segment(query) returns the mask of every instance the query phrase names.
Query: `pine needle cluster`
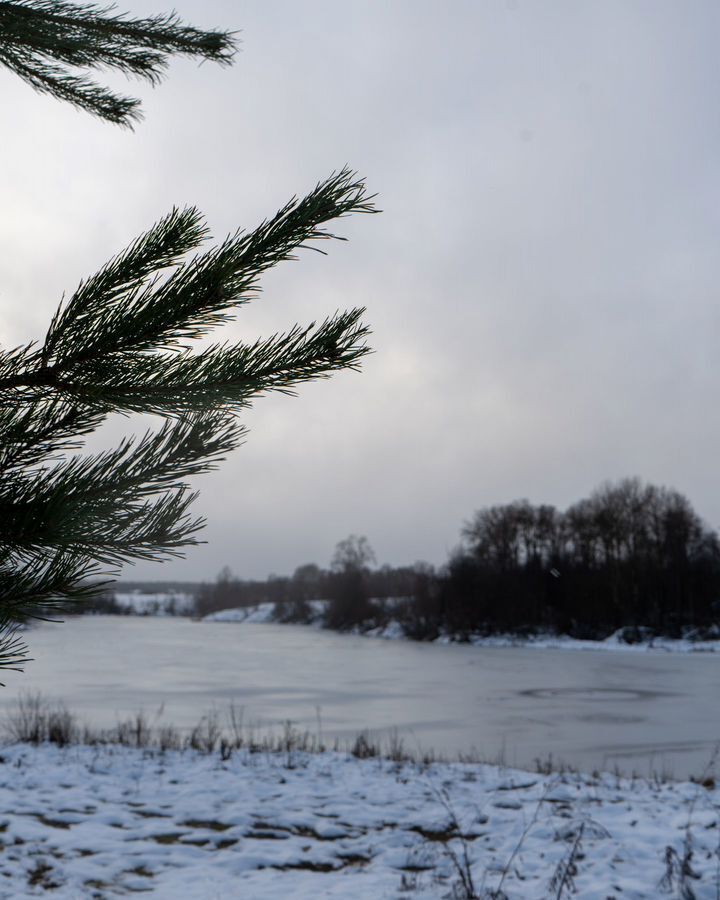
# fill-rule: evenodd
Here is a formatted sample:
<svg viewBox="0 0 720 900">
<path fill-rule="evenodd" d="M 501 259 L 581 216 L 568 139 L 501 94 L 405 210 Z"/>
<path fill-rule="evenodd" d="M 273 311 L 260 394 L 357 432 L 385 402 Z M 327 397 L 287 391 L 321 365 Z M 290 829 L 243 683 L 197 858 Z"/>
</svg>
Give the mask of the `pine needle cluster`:
<svg viewBox="0 0 720 900">
<path fill-rule="evenodd" d="M 119 95 L 100 85 L 88 74 L 88 70 L 109 69 L 156 84 L 163 75 L 169 56 L 180 54 L 226 64 L 231 62 L 236 47 L 231 32 L 214 30 L 204 31 L 184 24 L 174 12 L 138 19 L 116 13 L 113 6 L 69 3 L 64 0 L 12 0 L 0 3 L 0 61 L 37 90 L 54 96 L 113 123 L 129 126 L 140 118 L 140 100 Z"/>
<path fill-rule="evenodd" d="M 368 350 L 361 309 L 354 309 L 250 343 L 216 343 L 199 349 L 195 341 L 232 318 L 239 307 L 257 295 L 261 275 L 278 263 L 295 258 L 301 248 L 317 249 L 334 237 L 327 225 L 346 214 L 375 212 L 363 180 L 346 168 L 319 183 L 303 198 L 295 198 L 252 231 L 239 231 L 207 250 L 208 230 L 196 208 L 175 209 L 89 278 L 56 311 L 43 341 L 0 351 L 0 668 L 19 668 L 27 650 L 16 628 L 29 617 L 43 618 L 98 591 L 99 579 L 125 561 L 165 558 L 196 542 L 203 521 L 189 511 L 194 497 L 187 480 L 212 468 L 244 438 L 237 414 L 258 396 L 274 390 L 291 394 L 298 384 L 357 367 Z M 112 121 L 126 124 L 137 116 L 137 101 L 117 97 L 85 77 L 68 73 L 68 67 L 111 67 L 155 81 L 170 53 L 187 53 L 227 63 L 234 47 L 228 32 L 205 32 L 183 25 L 173 13 L 137 21 L 96 6 L 34 0 L 0 1 L 0 60 L 38 88 Z M 82 452 L 85 438 L 115 413 L 150 413 L 164 418 L 163 426 L 102 453 Z"/>
</svg>

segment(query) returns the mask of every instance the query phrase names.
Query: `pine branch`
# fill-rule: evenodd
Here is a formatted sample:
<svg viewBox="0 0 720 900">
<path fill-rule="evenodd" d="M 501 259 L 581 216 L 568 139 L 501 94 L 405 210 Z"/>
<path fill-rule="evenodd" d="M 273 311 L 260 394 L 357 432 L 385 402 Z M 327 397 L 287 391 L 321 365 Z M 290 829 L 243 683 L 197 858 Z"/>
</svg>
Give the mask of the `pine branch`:
<svg viewBox="0 0 720 900">
<path fill-rule="evenodd" d="M 359 323 L 359 309 L 326 320 L 314 333 L 296 326 L 285 336 L 276 336 L 251 346 L 213 348 L 196 356 L 181 348 L 232 316 L 233 311 L 259 291 L 259 276 L 282 260 L 293 259 L 297 249 L 336 237 L 323 227 L 328 221 L 355 212 L 374 212 L 373 198 L 366 195 L 364 182 L 346 168 L 318 185 L 302 200 L 294 199 L 250 234 L 239 234 L 187 263 L 180 263 L 181 256 L 204 240 L 207 232 L 196 209 L 175 210 L 79 287 L 62 310 L 56 313 L 41 351 L 17 351 L 7 371 L 0 368 L 0 397 L 21 395 L 29 402 L 54 392 L 57 396 L 101 408 L 170 413 L 225 402 L 241 407 L 253 396 L 268 390 L 288 390 L 298 383 L 347 367 L 354 368 L 368 351 L 364 341 L 368 330 Z M 174 265 L 174 272 L 162 282 L 160 273 Z"/>
<path fill-rule="evenodd" d="M 42 352 L 42 364 L 47 366 L 60 339 L 68 346 L 80 341 L 86 329 L 99 327 L 92 320 L 98 317 L 107 315 L 113 306 L 120 304 L 124 307 L 143 287 L 148 278 L 179 262 L 186 253 L 198 247 L 207 236 L 207 229 L 199 212 L 193 207 L 182 209 L 175 208 L 148 231 L 133 242 L 126 250 L 110 261 L 96 274 L 80 285 L 65 308 L 59 308 L 50 324 Z"/>
<path fill-rule="evenodd" d="M 0 670 L 6 670 L 23 671 L 24 663 L 29 660 L 28 653 L 28 647 L 22 636 L 19 624 L 8 617 L 0 617 Z M 4 682 L 0 682 L 0 686 L 5 686 Z"/>
<path fill-rule="evenodd" d="M 96 565 L 85 558 L 78 558 L 66 553 L 59 553 L 39 564 L 34 560 L 29 564 L 17 566 L 13 557 L 5 553 L 0 558 L 0 607 L 5 617 L 12 621 L 22 621 L 27 618 L 43 618 L 54 609 L 76 601 L 84 600 L 96 593 L 99 586 L 97 579 L 99 571 Z"/>
<path fill-rule="evenodd" d="M 84 602 L 98 594 L 107 583 L 98 580 L 99 569 L 87 559 L 79 559 L 65 553 L 59 553 L 53 558 L 40 561 L 36 559 L 25 565 L 18 565 L 16 560 L 8 556 L 0 557 L 0 665 L 0 670 L 10 670 L 21 671 L 28 660 L 28 649 L 20 630 L 21 625 L 29 619 L 47 620 L 50 615 L 67 609 L 69 605 Z"/>
<path fill-rule="evenodd" d="M 278 262 L 294 258 L 297 251 L 333 237 L 326 224 L 351 212 L 374 212 L 363 182 L 345 168 L 314 188 L 303 200 L 294 199 L 254 231 L 234 235 L 216 247 L 185 262 L 185 255 L 199 247 L 207 233 L 196 209 L 176 209 L 80 286 L 53 318 L 44 344 L 0 351 L 0 667 L 20 658 L 12 624 L 91 594 L 99 565 L 115 567 L 122 561 L 177 556 L 183 547 L 195 544 L 204 520 L 189 515 L 193 498 L 186 479 L 211 469 L 245 434 L 233 416 L 257 395 L 270 391 L 291 392 L 298 385 L 345 368 L 357 368 L 368 350 L 361 308 L 337 313 L 324 321 L 249 343 L 219 344 L 197 351 L 189 344 L 231 317 L 237 308 L 259 292 L 259 276 Z M 101 454 L 71 455 L 108 414 L 115 412 L 159 413 L 167 419 L 161 429 Z"/>
<path fill-rule="evenodd" d="M 271 390 L 290 392 L 296 385 L 343 368 L 356 368 L 367 351 L 360 309 L 337 314 L 318 326 L 298 327 L 251 344 L 219 345 L 193 353 L 189 344 L 232 317 L 237 308 L 258 293 L 261 274 L 306 246 L 319 250 L 318 242 L 333 238 L 325 223 L 353 212 L 375 212 L 363 181 L 346 168 L 317 185 L 303 200 L 295 198 L 251 233 L 238 232 L 207 252 L 185 259 L 208 235 L 197 209 L 176 209 L 80 286 L 53 318 L 44 343 L 0 351 L 0 669 L 20 666 L 27 652 L 15 628 L 29 616 L 40 616 L 97 592 L 98 565 L 114 566 L 122 561 L 175 555 L 194 542 L 203 521 L 188 514 L 193 498 L 186 479 L 212 468 L 244 435 L 231 415 L 260 393 Z M 94 73 L 107 68 L 157 85 L 173 53 L 230 64 L 237 44 L 232 33 L 205 31 L 185 25 L 174 12 L 135 20 L 112 7 L 64 0 L 0 0 L 0 61 L 36 89 L 114 123 L 130 126 L 140 117 L 139 100 L 114 93 L 93 79 Z M 73 456 L 88 435 L 113 411 L 158 412 L 168 420 L 158 432 L 125 441 L 108 453 Z"/>
<path fill-rule="evenodd" d="M 359 321 L 364 309 L 356 309 L 333 316 L 317 327 L 313 323 L 304 329 L 296 325 L 290 332 L 248 344 L 212 346 L 199 353 L 188 351 L 172 354 L 122 353 L 108 355 L 106 359 L 76 368 L 53 382 L 53 389 L 72 402 L 128 412 L 151 412 L 170 416 L 220 406 L 239 409 L 248 405 L 252 399 L 269 391 L 292 393 L 294 387 L 310 380 L 325 378 L 342 369 L 357 369 L 363 357 L 371 351 L 364 342 L 369 330 Z"/>
<path fill-rule="evenodd" d="M 41 354 L 35 349 L 36 344 L 32 343 L 23 347 L 17 347 L 11 350 L 0 350 L 0 383 L 11 384 L 16 383 L 20 386 L 25 375 L 39 366 L 41 362 Z"/>
<path fill-rule="evenodd" d="M 133 248 L 107 265 L 108 274 L 96 284 L 94 278 L 82 285 L 56 317 L 47 339 L 50 349 L 43 356 L 58 368 L 105 357 L 109 353 L 131 350 L 177 349 L 230 319 L 237 308 L 258 293 L 260 276 L 280 262 L 294 258 L 298 249 L 311 247 L 322 252 L 314 243 L 331 239 L 344 240 L 322 228 L 327 222 L 354 213 L 376 212 L 363 180 L 346 168 L 317 185 L 303 200 L 293 199 L 273 217 L 248 234 L 240 232 L 206 253 L 177 268 L 165 281 L 142 280 L 166 267 L 183 252 L 181 248 L 200 241 L 206 234 L 194 209 L 174 213 L 136 242 L 141 248 L 158 233 L 169 233 L 153 268 L 150 255 L 141 253 L 146 269 L 124 282 L 113 273 L 129 255 L 131 269 L 134 264 Z"/>
<path fill-rule="evenodd" d="M 105 453 L 70 459 L 55 466 L 26 473 L 0 483 L 0 552 L 24 559 L 53 556 L 60 550 L 114 564 L 123 559 L 150 559 L 174 553 L 181 546 L 196 543 L 194 536 L 204 522 L 186 515 L 193 497 L 182 480 L 210 470 L 240 441 L 243 432 L 226 413 L 215 412 L 165 424 L 158 433 L 147 433 L 141 440 L 127 439 L 117 448 Z"/>
<path fill-rule="evenodd" d="M 113 123 L 129 126 L 140 117 L 138 100 L 118 95 L 99 85 L 88 74 L 78 74 L 72 70 L 109 68 L 156 83 L 160 80 L 170 54 L 188 55 L 224 64 L 231 63 L 235 50 L 235 38 L 229 31 L 205 31 L 185 25 L 175 13 L 152 16 L 144 19 L 135 19 L 123 14 L 114 14 L 114 6 L 103 7 L 93 4 L 77 4 L 56 0 L 12 0 L 0 3 L 0 61 L 37 90 L 52 95 Z"/>
<path fill-rule="evenodd" d="M 95 430 L 103 421 L 105 414 L 98 409 L 71 405 L 59 400 L 48 400 L 32 404 L 10 405 L 0 409 L 0 472 L 6 477 L 12 477 L 14 469 L 26 469 L 42 461 L 48 462 L 59 453 L 81 448 L 84 436 Z"/>
</svg>

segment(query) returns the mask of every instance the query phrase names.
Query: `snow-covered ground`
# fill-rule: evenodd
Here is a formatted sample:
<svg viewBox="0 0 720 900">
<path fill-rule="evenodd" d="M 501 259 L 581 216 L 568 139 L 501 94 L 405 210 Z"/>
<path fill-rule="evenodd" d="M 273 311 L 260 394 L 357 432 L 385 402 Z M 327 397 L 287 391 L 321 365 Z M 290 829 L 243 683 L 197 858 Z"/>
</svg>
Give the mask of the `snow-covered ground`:
<svg viewBox="0 0 720 900">
<path fill-rule="evenodd" d="M 190 751 L 159 753 L 120 747 L 68 747 L 12 745 L 0 749 L 0 897 L 112 898 L 141 891 L 167 900 L 257 900 L 339 898 L 346 900 L 464 897 L 462 881 L 478 896 L 526 900 L 570 897 L 574 888 L 583 900 L 635 900 L 666 895 L 708 900 L 717 898 L 720 793 L 709 779 L 706 784 L 629 781 L 610 776 L 538 775 L 485 765 L 433 764 L 428 767 L 331 753 L 234 753 L 229 760 Z"/>
<path fill-rule="evenodd" d="M 233 622 L 255 624 L 266 624 L 274 622 L 275 604 L 271 602 L 264 602 L 253 606 L 224 609 L 204 616 L 202 621 L 209 622 Z M 324 600 L 313 600 L 308 602 L 312 622 L 304 624 L 311 624 L 319 627 L 328 602 Z"/>
<path fill-rule="evenodd" d="M 194 596 L 188 593 L 167 591 L 161 592 L 145 592 L 138 590 L 127 592 L 116 592 L 114 596 L 118 605 L 132 611 L 136 614 L 141 615 L 189 614 L 194 606 Z"/>
<path fill-rule="evenodd" d="M 202 621 L 207 622 L 229 622 L 259 624 L 266 624 L 273 621 L 274 603 L 268 602 L 254 606 L 226 609 L 204 616 Z"/>
<path fill-rule="evenodd" d="M 650 651 L 673 652 L 720 652 L 720 640 L 701 640 L 654 638 L 633 643 L 629 643 L 621 638 L 620 631 L 601 641 L 578 639 L 566 636 L 546 635 L 527 637 L 520 637 L 512 635 L 472 636 L 469 642 L 476 646 L 509 647 L 518 646 L 542 649 L 604 650 L 627 652 L 646 652 Z M 389 638 L 396 638 L 396 632 L 391 622 Z M 451 643 L 450 638 L 440 637 L 438 643 Z"/>
<path fill-rule="evenodd" d="M 480 647 L 528 647 L 540 649 L 605 650 L 628 652 L 720 652 L 720 640 L 702 640 L 653 638 L 635 643 L 629 643 L 623 640 L 620 631 L 601 641 L 582 640 L 564 636 L 547 635 L 522 637 L 516 635 L 470 636 L 467 643 Z M 274 603 L 263 603 L 252 607 L 226 609 L 205 616 L 202 621 L 209 622 L 231 622 L 253 624 L 265 624 L 273 622 Z M 401 624 L 392 619 L 388 624 L 380 628 L 366 630 L 356 629 L 354 633 L 390 640 L 403 640 L 407 639 Z M 320 627 L 322 617 L 327 601 L 318 600 L 310 602 L 314 613 L 313 626 Z M 437 638 L 436 643 L 451 644 L 454 640 L 446 635 Z"/>
</svg>

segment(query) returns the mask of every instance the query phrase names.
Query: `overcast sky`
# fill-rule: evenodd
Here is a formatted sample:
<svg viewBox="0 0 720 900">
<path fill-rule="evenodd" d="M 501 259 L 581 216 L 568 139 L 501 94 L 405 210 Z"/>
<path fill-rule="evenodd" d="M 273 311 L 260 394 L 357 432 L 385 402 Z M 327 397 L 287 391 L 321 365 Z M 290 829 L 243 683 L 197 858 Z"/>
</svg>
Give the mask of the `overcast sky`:
<svg viewBox="0 0 720 900">
<path fill-rule="evenodd" d="M 384 213 L 345 220 L 339 228 L 350 240 L 282 266 L 265 279 L 263 297 L 243 309 L 224 337 L 254 338 L 355 305 L 366 305 L 374 349 L 361 374 L 347 373 L 302 388 L 297 398 L 263 397 L 246 416 L 249 440 L 219 471 L 197 480 L 208 543 L 178 562 L 136 565 L 125 578 L 211 579 L 227 563 L 240 577 L 287 573 L 308 560 L 327 565 L 336 542 L 352 532 L 368 536 L 380 563 L 443 562 L 458 541 L 461 525 L 477 508 L 522 497 L 564 508 L 606 480 L 633 475 L 683 491 L 710 525 L 720 526 L 720 360 L 719 333 L 720 7 L 716 2 L 474 0 L 470 2 L 248 2 L 176 0 L 177 11 L 193 24 L 242 30 L 242 50 L 232 68 L 175 61 L 160 89 L 129 85 L 144 100 L 145 120 L 133 133 L 101 123 L 59 102 L 35 94 L 12 74 L 0 70 L 3 103 L 0 328 L 4 345 L 42 337 L 58 299 L 174 205 L 197 204 L 219 239 L 238 226 L 251 227 L 346 162 L 365 176 Z M 122 0 L 137 15 L 168 10 L 166 2 Z"/>
</svg>

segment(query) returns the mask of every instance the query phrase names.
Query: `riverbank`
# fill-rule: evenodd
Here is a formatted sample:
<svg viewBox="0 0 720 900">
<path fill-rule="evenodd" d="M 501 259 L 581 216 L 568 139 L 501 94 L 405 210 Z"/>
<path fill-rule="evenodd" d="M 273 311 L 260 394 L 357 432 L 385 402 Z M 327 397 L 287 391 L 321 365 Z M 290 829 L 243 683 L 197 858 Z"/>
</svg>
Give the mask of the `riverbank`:
<svg viewBox="0 0 720 900">
<path fill-rule="evenodd" d="M 399 763 L 381 759 L 362 760 L 340 753 L 235 752 L 229 758 L 187 750 L 162 752 L 114 746 L 9 745 L 0 750 L 0 899 L 49 895 L 104 899 L 138 890 L 153 897 L 192 900 L 231 898 L 314 900 L 319 897 L 365 900 L 408 897 L 429 898 L 504 897 L 511 900 L 569 897 L 574 890 L 586 900 L 622 897 L 637 900 L 690 887 L 697 900 L 716 898 L 719 793 L 709 775 L 702 784 L 622 779 L 611 775 L 537 775 L 489 765 Z"/>
<path fill-rule="evenodd" d="M 587 650 L 601 650 L 631 652 L 643 652 L 650 651 L 692 653 L 711 653 L 720 652 L 720 639 L 706 640 L 692 634 L 684 638 L 677 639 L 651 636 L 646 629 L 637 630 L 626 628 L 618 631 L 602 640 L 583 640 L 563 635 L 543 634 L 497 634 L 491 635 L 471 634 L 460 637 L 447 634 L 441 635 L 433 640 L 420 642 L 446 645 L 457 644 L 497 648 L 524 647 L 540 649 Z M 223 610 L 204 616 L 202 622 L 250 624 L 286 624 L 275 619 L 275 604 L 263 603 L 256 606 Z M 381 627 L 364 628 L 359 625 L 345 633 L 388 640 L 415 640 L 406 634 L 400 622 L 391 619 Z M 306 625 L 316 628 L 323 628 L 324 601 L 312 601 L 312 615 L 309 621 L 288 623 Z"/>
</svg>

